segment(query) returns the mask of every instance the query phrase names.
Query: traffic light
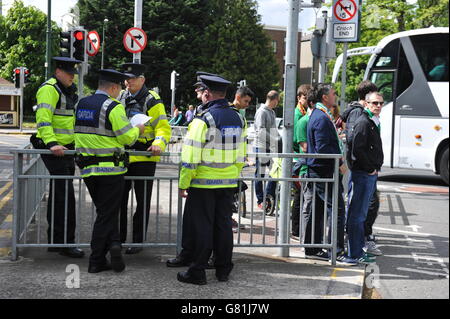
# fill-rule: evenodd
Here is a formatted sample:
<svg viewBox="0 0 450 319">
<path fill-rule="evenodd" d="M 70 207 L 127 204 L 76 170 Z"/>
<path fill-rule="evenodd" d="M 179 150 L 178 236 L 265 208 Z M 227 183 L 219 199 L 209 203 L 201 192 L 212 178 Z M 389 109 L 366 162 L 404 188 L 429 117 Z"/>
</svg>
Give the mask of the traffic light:
<svg viewBox="0 0 450 319">
<path fill-rule="evenodd" d="M 72 56 L 71 51 L 71 46 L 72 32 L 70 31 L 66 32 L 60 32 L 60 56 L 65 57 L 70 57 Z"/>
<path fill-rule="evenodd" d="M 15 88 L 20 88 L 20 77 L 21 69 L 19 68 L 15 68 L 13 72 L 13 81 L 14 79 Z"/>
<path fill-rule="evenodd" d="M 181 74 L 177 73 L 175 75 L 175 88 L 178 88 L 180 85 L 180 75 Z"/>
<path fill-rule="evenodd" d="M 73 30 L 72 33 L 72 41 L 73 41 L 72 45 L 73 51 L 72 56 L 73 58 L 84 62 L 87 61 L 86 44 L 86 31 L 84 30 Z"/>
<path fill-rule="evenodd" d="M 24 69 L 24 82 L 25 84 L 30 82 L 30 79 L 29 78 L 31 74 L 28 68 L 24 68 L 23 71 Z"/>
</svg>

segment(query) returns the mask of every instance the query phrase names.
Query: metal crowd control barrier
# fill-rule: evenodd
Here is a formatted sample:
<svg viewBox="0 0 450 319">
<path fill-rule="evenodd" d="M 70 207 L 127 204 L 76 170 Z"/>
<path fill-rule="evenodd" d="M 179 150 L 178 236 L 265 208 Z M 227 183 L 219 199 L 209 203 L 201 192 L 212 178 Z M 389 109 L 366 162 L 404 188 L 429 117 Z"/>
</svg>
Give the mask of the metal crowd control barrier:
<svg viewBox="0 0 450 319">
<path fill-rule="evenodd" d="M 234 236 L 235 247 L 248 247 L 321 248 L 330 250 L 332 254 L 332 265 L 336 264 L 339 169 L 340 155 L 296 154 L 264 154 L 258 153 L 258 157 L 265 156 L 283 158 L 317 158 L 334 160 L 334 178 L 272 178 L 268 176 L 263 178 L 250 177 L 255 173 L 252 169 L 245 169 L 244 176 L 240 178 L 236 212 L 234 216 L 238 223 Z M 80 176 L 49 176 L 39 154 L 51 154 L 46 150 L 21 149 L 11 151 L 14 155 L 14 201 L 12 251 L 12 260 L 18 260 L 18 248 L 35 247 L 89 247 L 95 216 L 95 208 Z M 134 184 L 136 180 L 154 181 L 148 225 L 148 231 L 143 230 L 144 243 L 126 242 L 123 247 L 176 247 L 178 253 L 181 249 L 183 199 L 179 196 L 178 188 L 179 168 L 164 163 L 158 166 L 156 176 L 152 177 L 125 177 L 132 182 L 132 193 L 128 208 L 128 238 L 132 238 L 133 226 L 133 214 L 135 210 Z M 286 183 L 300 182 L 304 185 L 311 182 L 315 190 L 317 183 L 325 183 L 325 197 L 332 192 L 332 215 L 328 216 L 325 204 L 323 211 L 316 211 L 314 204 L 317 195 L 313 191 L 313 200 L 311 245 L 291 240 L 290 234 L 291 212 L 281 212 L 277 201 L 280 197 L 279 188 L 276 188 L 274 202 L 275 208 L 272 216 L 266 216 L 265 212 L 255 208 L 255 181 Z M 73 180 L 76 200 L 76 220 L 75 243 L 69 244 L 66 237 L 64 243 L 55 244 L 52 237 L 47 239 L 46 204 L 43 200 L 48 192 L 48 185 L 57 179 L 67 180 Z M 323 238 L 321 242 L 313 242 L 316 218 L 323 213 Z M 164 153 L 162 157 L 178 158 L 174 164 L 179 164 L 180 153 Z M 252 184 L 242 193 L 242 182 Z M 302 215 L 300 210 L 300 221 L 299 230 L 302 239 Z M 66 195 L 65 224 L 67 228 L 67 197 Z M 302 191 L 300 201 L 300 209 L 304 201 L 304 195 Z M 54 221 L 55 212 L 52 206 L 51 222 Z M 134 155 L 145 155 L 145 152 L 130 152 Z M 287 230 L 288 234 L 281 234 L 280 229 Z M 257 155 L 249 154 L 249 159 Z M 263 203 L 265 203 L 267 195 L 265 193 Z M 75 152 L 67 152 L 68 156 Z M 144 213 L 144 226 L 146 222 Z M 243 211 L 244 206 L 248 211 Z"/>
<path fill-rule="evenodd" d="M 12 151 L 14 158 L 14 170 L 13 174 L 14 186 L 13 222 L 12 239 L 12 260 L 18 260 L 18 248 L 55 248 L 78 247 L 85 248 L 90 247 L 90 241 L 95 218 L 95 207 L 83 181 L 80 176 L 50 176 L 40 156 L 44 154 L 52 154 L 47 150 L 25 149 Z M 159 173 L 152 177 L 136 177 L 126 176 L 125 180 L 132 180 L 132 191 L 134 195 L 134 183 L 138 180 L 147 181 L 144 185 L 146 189 L 148 180 L 154 182 L 150 212 L 148 233 L 144 231 L 143 237 L 147 239 L 142 243 L 124 243 L 122 247 L 181 247 L 181 232 L 176 231 L 182 228 L 182 199 L 178 194 L 178 187 L 174 185 L 179 179 L 178 168 L 172 176 L 163 176 Z M 54 196 L 49 200 L 52 206 L 49 221 L 47 223 L 47 204 L 44 200 L 49 189 L 49 183 L 54 183 L 55 180 L 65 180 L 67 194 L 68 180 L 73 180 L 76 200 L 76 220 L 75 243 L 68 243 L 66 233 L 68 218 L 68 195 L 65 196 L 65 212 L 55 212 L 54 205 Z M 47 230 L 49 222 L 53 225 L 57 213 L 64 214 L 64 243 L 54 243 L 53 233 L 47 239 Z M 133 214 L 135 210 L 135 201 L 132 195 L 127 214 L 128 238 L 132 238 L 133 228 Z M 130 152 L 130 154 L 144 156 L 149 154 L 144 152 Z M 179 154 L 171 154 L 165 153 L 161 156 L 179 157 Z M 170 191 L 161 192 L 162 184 Z M 74 155 L 75 151 L 66 151 L 66 155 Z"/>
</svg>

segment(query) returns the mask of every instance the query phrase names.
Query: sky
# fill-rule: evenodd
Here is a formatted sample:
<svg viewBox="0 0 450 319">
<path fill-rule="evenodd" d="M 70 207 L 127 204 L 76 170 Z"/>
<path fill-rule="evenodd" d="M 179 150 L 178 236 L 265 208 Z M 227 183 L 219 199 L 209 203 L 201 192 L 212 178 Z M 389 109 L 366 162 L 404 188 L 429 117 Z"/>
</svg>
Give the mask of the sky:
<svg viewBox="0 0 450 319">
<path fill-rule="evenodd" d="M 258 12 L 262 17 L 262 23 L 268 25 L 283 26 L 287 26 L 288 16 L 288 0 L 257 0 L 258 4 Z M 52 20 L 61 26 L 61 17 L 65 14 L 76 4 L 77 0 L 66 0 L 62 1 L 52 1 Z M 303 30 L 304 32 L 314 25 L 316 12 L 312 9 L 306 9 L 300 13 L 299 20 L 299 28 Z M 26 5 L 31 5 L 35 6 L 41 10 L 47 13 L 47 0 L 23 0 Z M 2 0 L 3 4 L 3 14 L 6 14 L 6 11 L 13 2 L 13 0 Z"/>
</svg>

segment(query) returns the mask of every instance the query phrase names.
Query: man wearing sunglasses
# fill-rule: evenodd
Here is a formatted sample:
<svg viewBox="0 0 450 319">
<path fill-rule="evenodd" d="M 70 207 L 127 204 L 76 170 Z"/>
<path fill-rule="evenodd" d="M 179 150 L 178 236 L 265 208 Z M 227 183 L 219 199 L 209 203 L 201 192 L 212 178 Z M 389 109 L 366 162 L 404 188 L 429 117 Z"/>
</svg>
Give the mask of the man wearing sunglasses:
<svg viewBox="0 0 450 319">
<path fill-rule="evenodd" d="M 367 253 L 363 250 L 365 243 L 365 228 L 364 226 L 369 207 L 369 203 L 377 182 L 378 173 L 383 163 L 384 158 L 380 133 L 380 123 L 379 116 L 384 104 L 383 95 L 378 92 L 370 92 L 365 99 L 365 109 L 361 116 L 356 121 L 352 131 L 352 138 L 349 142 L 348 147 L 347 160 L 352 176 L 352 190 L 349 196 L 347 219 L 347 230 L 349 243 L 348 250 L 348 258 L 347 262 L 354 264 L 374 262 L 373 255 Z"/>
</svg>

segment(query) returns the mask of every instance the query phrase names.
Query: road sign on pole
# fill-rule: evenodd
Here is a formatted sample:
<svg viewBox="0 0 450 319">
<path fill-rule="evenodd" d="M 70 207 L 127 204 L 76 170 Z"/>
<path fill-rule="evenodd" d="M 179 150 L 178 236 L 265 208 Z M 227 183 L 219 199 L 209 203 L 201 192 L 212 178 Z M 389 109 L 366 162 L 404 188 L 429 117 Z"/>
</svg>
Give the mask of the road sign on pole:
<svg viewBox="0 0 450 319">
<path fill-rule="evenodd" d="M 333 40 L 336 42 L 358 42 L 360 33 L 360 25 L 359 21 L 360 17 L 360 0 L 333 0 L 333 16 L 332 20 L 333 30 Z"/>
<path fill-rule="evenodd" d="M 94 56 L 99 52 L 100 46 L 100 37 L 97 31 L 90 31 L 87 36 L 88 43 L 87 44 L 87 54 L 90 56 Z"/>
<path fill-rule="evenodd" d="M 123 43 L 126 50 L 131 53 L 137 53 L 142 52 L 145 48 L 147 44 L 147 35 L 142 29 L 133 27 L 126 31 L 123 38 Z"/>
</svg>

